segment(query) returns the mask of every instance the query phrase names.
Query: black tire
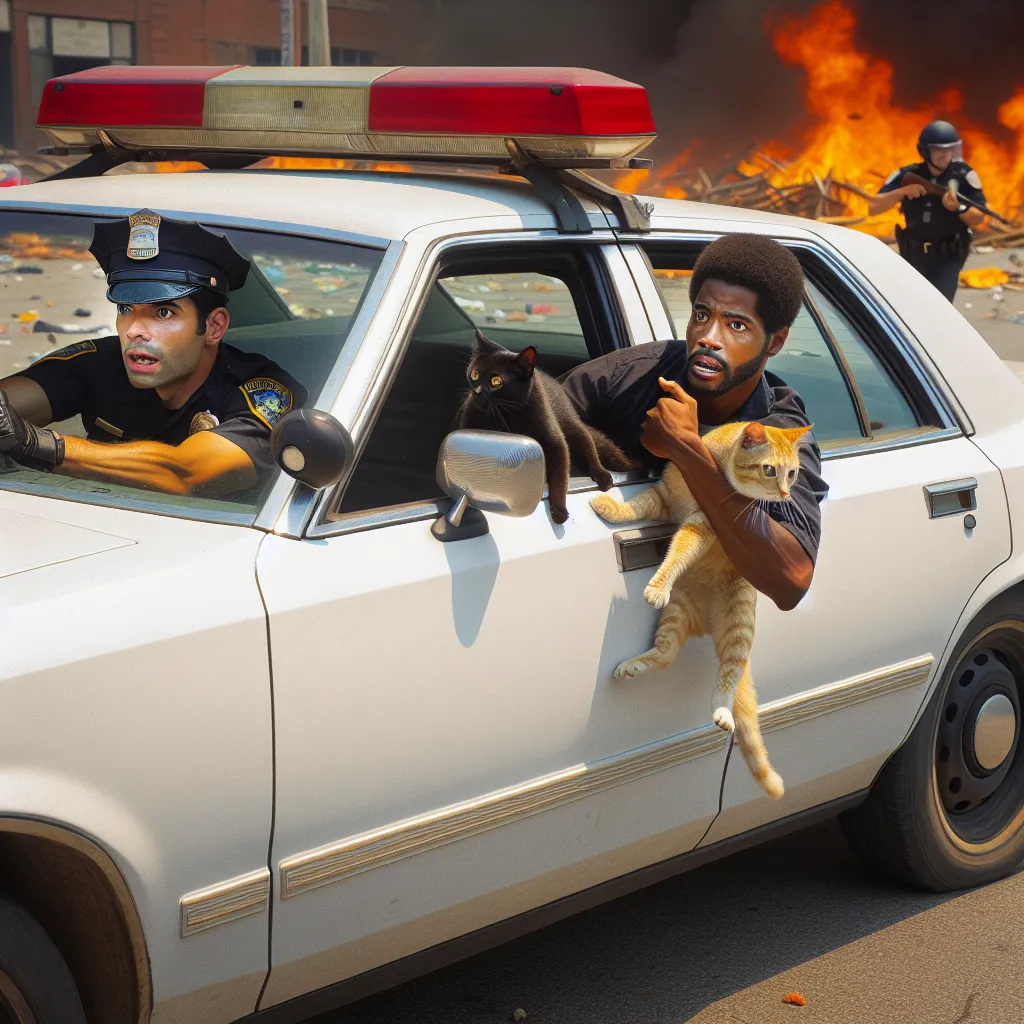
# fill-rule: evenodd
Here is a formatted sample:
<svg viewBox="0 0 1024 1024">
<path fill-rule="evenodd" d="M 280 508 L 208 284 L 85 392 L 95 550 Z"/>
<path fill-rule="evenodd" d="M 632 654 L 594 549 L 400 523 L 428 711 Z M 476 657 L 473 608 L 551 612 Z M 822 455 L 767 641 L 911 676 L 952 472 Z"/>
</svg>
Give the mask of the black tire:
<svg viewBox="0 0 1024 1024">
<path fill-rule="evenodd" d="M 75 982 L 60 952 L 47 933 L 29 913 L 6 897 L 0 896 L 0 1023 L 5 1024 L 86 1024 L 86 1018 Z"/>
<path fill-rule="evenodd" d="M 1024 859 L 1024 742 L 1020 742 L 1024 702 L 1024 598 L 1011 592 L 996 599 L 969 624 L 948 662 L 948 666 L 918 724 L 878 776 L 865 803 L 838 816 L 849 846 L 869 867 L 891 878 L 935 891 L 950 891 L 985 883 L 1011 874 Z M 980 720 L 976 710 L 995 694 L 1015 708 L 1012 744 L 997 769 L 981 769 L 976 759 L 976 743 L 967 740 Z"/>
</svg>

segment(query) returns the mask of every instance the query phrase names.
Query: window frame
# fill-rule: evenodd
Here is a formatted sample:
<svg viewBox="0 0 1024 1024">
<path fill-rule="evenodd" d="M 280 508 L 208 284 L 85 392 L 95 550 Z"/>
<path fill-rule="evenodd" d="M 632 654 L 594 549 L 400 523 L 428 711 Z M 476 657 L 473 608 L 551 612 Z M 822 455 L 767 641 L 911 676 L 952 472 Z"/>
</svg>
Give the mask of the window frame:
<svg viewBox="0 0 1024 1024">
<path fill-rule="evenodd" d="M 830 351 L 850 396 L 863 436 L 820 442 L 823 461 L 943 440 L 971 432 L 962 425 L 959 405 L 939 386 L 914 347 L 886 309 L 873 296 L 861 274 L 830 249 L 807 239 L 770 235 L 796 255 L 810 280 L 851 322 L 859 340 L 871 350 L 890 379 L 907 400 L 918 420 L 935 420 L 917 428 L 875 436 L 871 434 L 866 405 L 855 376 L 810 292 L 805 289 L 803 301 Z M 651 277 L 664 309 L 668 309 L 653 272 L 650 250 L 704 246 L 725 233 L 659 232 L 619 241 L 639 246 L 652 268 Z M 674 320 L 670 315 L 669 323 L 675 330 Z"/>
<path fill-rule="evenodd" d="M 482 257 L 475 266 L 486 265 L 488 253 L 506 265 L 512 258 L 526 261 L 540 249 L 570 256 L 583 252 L 579 275 L 590 315 L 600 317 L 602 310 L 612 312 L 615 320 L 608 325 L 612 337 L 598 346 L 598 353 L 631 347 L 633 333 L 629 312 L 630 301 L 640 298 L 636 295 L 622 296 L 621 289 L 626 286 L 605 252 L 609 246 L 619 251 L 614 238 L 602 230 L 572 238 L 543 231 L 443 239 L 425 254 L 416 296 L 395 328 L 381 360 L 380 372 L 363 400 L 364 417 L 353 433 L 355 454 L 341 481 L 320 497 L 308 512 L 308 525 L 302 535 L 314 540 L 405 523 L 434 519 L 448 511 L 452 499 L 418 501 L 343 514 L 337 512 L 390 391 L 433 286 L 454 266 Z M 570 479 L 569 494 L 598 488 L 595 482 L 585 476 Z M 577 311 L 589 352 L 591 348 L 584 312 L 577 304 Z M 591 309 L 595 289 L 601 298 L 598 310 Z M 620 482 L 629 474 L 612 474 Z M 567 280 L 574 303 L 579 301 Z M 629 282 L 635 293 L 635 282 Z"/>
<path fill-rule="evenodd" d="M 307 408 L 330 408 L 339 391 L 348 367 L 364 340 L 379 301 L 392 276 L 404 242 L 337 229 L 254 218 L 216 215 L 159 207 L 155 210 L 163 217 L 195 221 L 210 228 L 241 229 L 269 234 L 336 242 L 382 251 L 382 258 L 368 281 L 345 340 L 319 394 L 309 396 Z M 160 492 L 140 492 L 147 497 L 131 498 L 106 496 L 99 492 L 71 491 L 56 493 L 44 487 L 2 488 L 51 500 L 116 508 L 129 512 L 163 515 L 182 520 L 208 522 L 270 530 L 288 506 L 293 491 L 301 485 L 281 470 L 277 478 L 256 510 L 248 512 L 195 508 L 162 502 Z M 107 206 L 67 203 L 10 201 L 0 197 L 0 212 L 78 216 L 90 221 L 127 217 L 136 207 Z"/>
</svg>

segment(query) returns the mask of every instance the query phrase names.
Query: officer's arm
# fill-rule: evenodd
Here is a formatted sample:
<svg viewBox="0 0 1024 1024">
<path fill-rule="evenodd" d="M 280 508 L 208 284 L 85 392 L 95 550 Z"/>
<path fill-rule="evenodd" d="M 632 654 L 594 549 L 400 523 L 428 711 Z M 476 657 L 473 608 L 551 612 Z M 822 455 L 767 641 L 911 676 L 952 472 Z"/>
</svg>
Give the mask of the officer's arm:
<svg viewBox="0 0 1024 1024">
<path fill-rule="evenodd" d="M 985 214 L 978 210 L 968 207 L 968 209 L 959 215 L 961 221 L 968 227 L 975 227 L 982 223 L 985 219 Z"/>
<path fill-rule="evenodd" d="M 48 398 L 42 387 L 35 381 L 23 376 L 13 376 L 0 380 L 0 390 L 6 393 L 9 403 L 25 419 L 36 426 L 44 426 L 53 421 L 52 409 Z"/>
<path fill-rule="evenodd" d="M 248 455 L 234 443 L 211 431 L 200 431 L 176 446 L 155 442 L 136 442 L 124 444 L 104 444 L 66 436 L 64 458 L 54 472 L 95 481 L 140 487 L 171 494 L 214 497 L 252 488 L 257 482 L 256 469 Z"/>
<path fill-rule="evenodd" d="M 890 209 L 906 198 L 918 198 L 926 192 L 922 185 L 911 184 L 890 191 L 882 192 L 868 199 L 869 215 L 874 216 Z"/>
</svg>

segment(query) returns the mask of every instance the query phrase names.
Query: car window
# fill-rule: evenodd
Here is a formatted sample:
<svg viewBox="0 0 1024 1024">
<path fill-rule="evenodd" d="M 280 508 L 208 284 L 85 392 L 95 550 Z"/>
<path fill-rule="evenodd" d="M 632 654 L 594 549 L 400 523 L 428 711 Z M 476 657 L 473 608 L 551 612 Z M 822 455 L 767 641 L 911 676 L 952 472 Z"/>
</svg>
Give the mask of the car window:
<svg viewBox="0 0 1024 1024">
<path fill-rule="evenodd" d="M 805 304 L 801 309 L 782 350 L 768 361 L 766 368 L 796 390 L 803 400 L 814 429 L 814 437 L 820 442 L 863 437 L 854 403 L 841 370 L 808 308 Z M 647 252 L 655 266 L 654 275 L 670 315 L 676 338 L 684 339 L 691 310 L 689 291 L 692 263 L 698 253 L 677 258 L 680 265 L 678 269 L 663 265 L 672 257 L 654 250 Z"/>
<path fill-rule="evenodd" d="M 234 228 L 223 230 L 237 250 L 251 260 L 251 271 L 244 287 L 230 296 L 228 307 L 232 322 L 224 341 L 238 349 L 267 356 L 304 387 L 312 405 L 347 338 L 350 326 L 384 251 L 323 240 Z M 5 305 L 0 310 L 0 378 L 15 374 L 37 360 L 74 343 L 116 334 L 115 307 L 105 299 L 105 276 L 88 250 L 95 218 L 73 215 L 0 210 L 0 281 Z M 0 487 L 125 505 L 161 503 L 182 511 L 196 509 L 211 518 L 226 512 L 229 519 L 254 515 L 277 472 L 269 473 L 256 489 L 221 499 L 179 498 L 136 487 L 104 484 L 23 469 L 8 459 L 0 457 Z M 85 436 L 79 416 L 54 425 L 61 433 Z"/>
<path fill-rule="evenodd" d="M 467 387 L 466 374 L 476 329 L 510 350 L 519 351 L 531 345 L 537 349 L 537 367 L 557 378 L 592 357 L 569 286 L 559 278 L 537 272 L 519 272 L 442 275 L 431 290 L 397 374 L 336 515 L 345 515 L 377 508 L 436 500 L 443 496 L 436 482 L 436 461 L 441 442 L 448 433 L 457 428 L 458 414 Z"/>
<path fill-rule="evenodd" d="M 846 315 L 831 301 L 813 281 L 808 281 L 807 288 L 816 306 L 842 352 L 863 398 L 873 437 L 913 429 L 922 425 L 908 401 L 876 355 L 854 329 Z"/>
</svg>

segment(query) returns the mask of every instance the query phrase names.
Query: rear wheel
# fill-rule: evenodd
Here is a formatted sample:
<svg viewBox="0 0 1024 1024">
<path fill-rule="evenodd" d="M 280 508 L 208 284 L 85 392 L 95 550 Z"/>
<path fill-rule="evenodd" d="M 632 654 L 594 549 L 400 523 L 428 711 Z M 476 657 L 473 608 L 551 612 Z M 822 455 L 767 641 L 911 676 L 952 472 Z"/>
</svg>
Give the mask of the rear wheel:
<svg viewBox="0 0 1024 1024">
<path fill-rule="evenodd" d="M 871 866 L 886 875 L 941 892 L 979 884 L 1010 874 L 1024 858 L 1024 744 L 1021 739 L 1024 698 L 1024 606 L 1018 598 L 1006 594 L 995 601 L 971 623 L 954 652 L 948 668 L 926 710 L 908 739 L 882 770 L 864 804 L 840 815 L 840 824 L 852 849 Z"/>
<path fill-rule="evenodd" d="M 86 1019 L 74 980 L 61 954 L 47 933 L 31 915 L 17 904 L 0 895 L 0 1024 L 86 1024 Z"/>
</svg>

